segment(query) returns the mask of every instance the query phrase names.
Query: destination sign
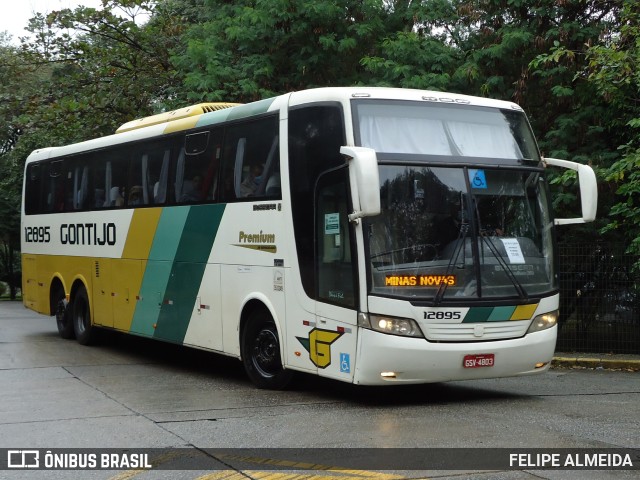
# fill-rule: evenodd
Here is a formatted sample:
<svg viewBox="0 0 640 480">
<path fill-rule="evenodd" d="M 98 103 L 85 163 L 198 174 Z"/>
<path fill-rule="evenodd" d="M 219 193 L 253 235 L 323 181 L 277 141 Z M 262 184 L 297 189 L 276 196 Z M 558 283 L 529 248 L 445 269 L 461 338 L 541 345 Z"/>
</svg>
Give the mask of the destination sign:
<svg viewBox="0 0 640 480">
<path fill-rule="evenodd" d="M 439 275 L 431 274 L 429 275 L 389 275 L 385 276 L 385 286 L 391 286 L 395 287 L 402 286 L 417 286 L 438 287 L 442 285 L 449 286 L 454 286 L 456 283 L 456 275 Z"/>
</svg>

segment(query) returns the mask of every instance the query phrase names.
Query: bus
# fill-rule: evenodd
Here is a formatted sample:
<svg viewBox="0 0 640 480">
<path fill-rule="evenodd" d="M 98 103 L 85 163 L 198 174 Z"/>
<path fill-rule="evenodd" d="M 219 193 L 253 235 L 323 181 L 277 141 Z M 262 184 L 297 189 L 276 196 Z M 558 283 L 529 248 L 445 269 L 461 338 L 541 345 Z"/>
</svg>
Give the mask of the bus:
<svg viewBox="0 0 640 480">
<path fill-rule="evenodd" d="M 224 354 L 241 360 L 250 380 L 259 388 L 283 389 L 297 371 L 361 385 L 396 385 L 526 375 L 548 371 L 556 343 L 559 294 L 555 242 L 556 225 L 594 220 L 598 188 L 590 166 L 541 156 L 524 111 L 515 103 L 448 93 L 393 88 L 339 87 L 299 91 L 247 104 L 201 104 L 125 123 L 112 135 L 75 144 L 35 150 L 25 164 L 21 225 L 24 306 L 56 319 L 59 336 L 89 345 L 103 328 Z M 575 170 L 579 180 L 581 217 L 554 220 L 545 170 L 552 165 Z"/>
</svg>

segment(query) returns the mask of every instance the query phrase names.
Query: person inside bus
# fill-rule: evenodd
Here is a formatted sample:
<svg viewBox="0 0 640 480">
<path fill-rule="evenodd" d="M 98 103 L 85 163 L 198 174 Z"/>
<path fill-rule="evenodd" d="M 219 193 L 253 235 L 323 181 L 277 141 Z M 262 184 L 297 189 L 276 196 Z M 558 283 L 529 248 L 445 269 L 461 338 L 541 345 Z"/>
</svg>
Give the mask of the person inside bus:
<svg viewBox="0 0 640 480">
<path fill-rule="evenodd" d="M 242 183 L 240 187 L 240 194 L 242 197 L 246 197 L 254 195 L 256 191 L 262 180 L 262 175 L 264 167 L 260 164 L 254 164 L 250 166 L 249 174 Z"/>
<path fill-rule="evenodd" d="M 183 188 L 181 197 L 180 202 L 188 203 L 189 202 L 196 202 L 202 200 L 202 194 L 201 190 L 202 184 L 202 180 L 200 175 L 195 175 L 192 180 L 185 180 L 183 183 Z"/>
<path fill-rule="evenodd" d="M 111 188 L 109 198 L 109 206 L 111 206 L 120 207 L 124 205 L 124 199 L 121 193 L 120 192 L 120 188 L 117 186 L 115 186 Z"/>
<path fill-rule="evenodd" d="M 94 194 L 94 206 L 97 208 L 103 208 L 105 205 L 105 198 L 104 189 L 96 188 Z"/>
<path fill-rule="evenodd" d="M 141 205 L 143 204 L 142 195 L 142 187 L 137 185 L 132 187 L 130 192 L 128 201 L 128 205 L 133 206 L 137 205 Z"/>
</svg>

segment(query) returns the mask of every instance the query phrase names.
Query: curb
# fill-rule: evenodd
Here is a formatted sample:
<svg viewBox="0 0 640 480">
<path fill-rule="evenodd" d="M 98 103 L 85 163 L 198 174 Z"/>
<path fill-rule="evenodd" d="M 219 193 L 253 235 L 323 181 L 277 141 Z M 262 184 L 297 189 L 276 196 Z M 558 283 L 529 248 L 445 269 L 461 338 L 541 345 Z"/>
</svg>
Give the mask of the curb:
<svg viewBox="0 0 640 480">
<path fill-rule="evenodd" d="M 596 369 L 617 370 L 640 371 L 640 359 L 615 359 L 592 357 L 562 357 L 554 357 L 552 361 L 552 368 L 585 368 Z"/>
</svg>

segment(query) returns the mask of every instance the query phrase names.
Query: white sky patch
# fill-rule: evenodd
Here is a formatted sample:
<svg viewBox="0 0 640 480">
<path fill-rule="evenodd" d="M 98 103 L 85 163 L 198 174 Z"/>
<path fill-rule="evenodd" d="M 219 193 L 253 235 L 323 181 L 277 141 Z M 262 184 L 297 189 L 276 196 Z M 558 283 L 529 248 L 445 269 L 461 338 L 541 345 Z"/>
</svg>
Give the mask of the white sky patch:
<svg viewBox="0 0 640 480">
<path fill-rule="evenodd" d="M 29 34 L 25 29 L 28 25 L 29 19 L 33 17 L 36 13 L 41 13 L 45 14 L 66 8 L 75 8 L 79 5 L 96 8 L 102 5 L 100 0 L 0 0 L 0 32 L 7 31 L 12 37 L 13 43 L 17 43 L 20 37 L 27 36 Z"/>
</svg>

